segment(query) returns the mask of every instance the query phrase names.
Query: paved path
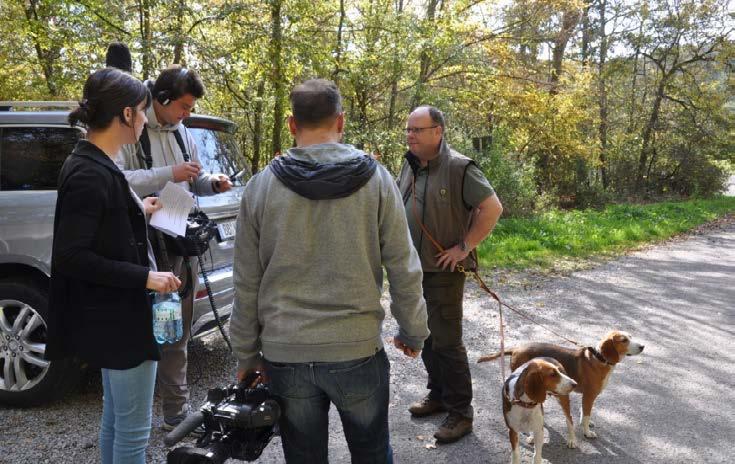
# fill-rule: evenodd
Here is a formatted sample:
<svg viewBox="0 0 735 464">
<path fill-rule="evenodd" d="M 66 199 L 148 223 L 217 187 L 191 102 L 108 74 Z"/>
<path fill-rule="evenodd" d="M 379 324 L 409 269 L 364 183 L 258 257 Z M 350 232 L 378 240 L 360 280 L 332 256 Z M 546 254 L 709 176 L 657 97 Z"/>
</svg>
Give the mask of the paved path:
<svg viewBox="0 0 735 464">
<path fill-rule="evenodd" d="M 607 464 L 731 462 L 735 424 L 733 420 L 735 387 L 735 222 L 706 232 L 645 250 L 561 279 L 529 278 L 526 285 L 505 286 L 490 281 L 511 304 L 537 313 L 540 318 L 575 339 L 591 344 L 612 328 L 626 330 L 647 347 L 641 357 L 627 358 L 616 370 L 608 386 L 596 404 L 593 414 L 599 439 L 587 440 L 579 432 L 580 450 L 565 448 L 565 425 L 557 403 L 547 402 L 545 460 L 551 463 Z M 387 349 L 392 362 L 391 430 L 396 463 L 508 463 L 509 447 L 501 414 L 499 364 L 473 364 L 479 356 L 498 349 L 496 308 L 470 286 L 467 296 L 465 336 L 473 371 L 476 415 L 474 433 L 457 444 L 426 448 L 441 418 L 414 420 L 406 412 L 407 405 L 424 395 L 425 374 L 420 362 L 397 356 L 395 349 Z M 85 391 L 61 403 L 27 411 L 0 409 L 0 463 L 40 462 L 97 462 L 96 435 L 101 403 L 98 377 Z M 223 340 L 211 335 L 193 344 L 191 375 L 194 402 L 202 400 L 208 386 L 229 383 L 235 363 L 226 357 Z M 530 340 L 556 341 L 552 336 L 510 315 L 507 330 L 509 344 Z M 330 459 L 335 463 L 350 462 L 336 413 L 332 410 Z M 148 462 L 163 463 L 162 432 L 153 430 Z M 260 462 L 283 462 L 279 439 L 273 440 Z M 396 329 L 391 319 L 386 325 L 386 337 Z M 523 462 L 530 462 L 531 450 L 524 446 Z M 577 411 L 581 399 L 575 395 L 572 406 Z M 155 416 L 154 425 L 160 425 L 160 416 Z"/>
<path fill-rule="evenodd" d="M 612 379 L 592 410 L 599 439 L 587 440 L 578 433 L 580 450 L 570 450 L 565 447 L 566 428 L 559 406 L 553 401 L 547 403 L 547 442 L 543 457 L 552 463 L 732 463 L 732 440 L 735 435 L 734 407 L 735 394 L 735 223 L 722 228 L 650 249 L 559 280 L 544 282 L 523 292 L 508 289 L 502 293 L 513 305 L 533 311 L 567 335 L 584 343 L 593 343 L 611 328 L 626 330 L 647 347 L 642 357 L 628 357 L 614 372 Z M 404 412 L 409 400 L 419 397 L 424 377 L 421 371 L 401 369 L 408 364 L 400 360 L 395 363 L 398 376 L 394 385 L 396 407 L 392 413 L 394 441 L 399 462 L 502 463 L 509 461 L 509 447 L 502 418 L 499 391 L 499 364 L 474 364 L 476 418 L 475 433 L 462 443 L 429 450 L 415 436 L 430 436 L 439 420 L 411 420 Z M 466 340 L 471 360 L 498 349 L 495 307 L 485 300 L 477 300 L 478 291 L 471 291 L 466 319 Z M 553 336 L 510 315 L 508 334 L 512 342 L 535 340 L 555 341 Z M 531 454 L 528 448 L 523 452 L 524 462 L 530 462 Z M 581 404 L 579 395 L 572 399 L 575 411 Z"/>
</svg>

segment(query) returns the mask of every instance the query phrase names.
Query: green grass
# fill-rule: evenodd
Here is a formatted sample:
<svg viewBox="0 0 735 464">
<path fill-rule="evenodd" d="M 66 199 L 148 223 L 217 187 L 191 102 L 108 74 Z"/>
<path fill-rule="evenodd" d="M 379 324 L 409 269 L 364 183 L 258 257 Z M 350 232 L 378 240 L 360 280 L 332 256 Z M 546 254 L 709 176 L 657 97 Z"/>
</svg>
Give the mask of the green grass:
<svg viewBox="0 0 735 464">
<path fill-rule="evenodd" d="M 536 268 L 549 268 L 559 261 L 618 253 L 648 242 L 663 240 L 729 213 L 735 212 L 735 197 L 720 197 L 711 199 L 638 205 L 634 204 L 612 205 L 600 210 L 554 211 L 529 218 L 501 219 L 491 236 L 479 246 L 480 265 L 485 268 L 496 267 L 517 269 Z"/>
</svg>

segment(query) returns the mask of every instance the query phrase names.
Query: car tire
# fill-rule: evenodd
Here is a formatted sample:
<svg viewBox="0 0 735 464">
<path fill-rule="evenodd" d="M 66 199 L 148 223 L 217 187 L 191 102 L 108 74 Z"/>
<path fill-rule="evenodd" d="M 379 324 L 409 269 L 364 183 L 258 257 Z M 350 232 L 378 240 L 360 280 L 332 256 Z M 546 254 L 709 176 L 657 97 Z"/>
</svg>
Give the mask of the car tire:
<svg viewBox="0 0 735 464">
<path fill-rule="evenodd" d="M 78 384 L 83 372 L 80 361 L 73 359 L 49 361 L 45 360 L 45 351 L 47 338 L 48 288 L 31 280 L 9 279 L 0 279 L 0 404 L 19 407 L 34 406 L 61 398 Z"/>
</svg>

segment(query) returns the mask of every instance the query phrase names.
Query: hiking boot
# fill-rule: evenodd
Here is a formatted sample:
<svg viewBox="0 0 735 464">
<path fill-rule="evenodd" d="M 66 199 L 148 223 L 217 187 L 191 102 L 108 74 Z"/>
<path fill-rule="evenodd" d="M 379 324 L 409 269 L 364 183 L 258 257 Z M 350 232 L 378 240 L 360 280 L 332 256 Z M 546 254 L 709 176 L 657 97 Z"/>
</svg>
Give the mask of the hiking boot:
<svg viewBox="0 0 735 464">
<path fill-rule="evenodd" d="M 446 409 L 441 401 L 439 401 L 432 399 L 429 396 L 425 396 L 421 401 L 414 403 L 409 407 L 409 411 L 413 417 L 423 417 L 428 416 L 446 411 Z"/>
<path fill-rule="evenodd" d="M 472 431 L 473 425 L 473 420 L 451 412 L 444 421 L 434 436 L 439 443 L 451 443 L 458 440 Z"/>
</svg>

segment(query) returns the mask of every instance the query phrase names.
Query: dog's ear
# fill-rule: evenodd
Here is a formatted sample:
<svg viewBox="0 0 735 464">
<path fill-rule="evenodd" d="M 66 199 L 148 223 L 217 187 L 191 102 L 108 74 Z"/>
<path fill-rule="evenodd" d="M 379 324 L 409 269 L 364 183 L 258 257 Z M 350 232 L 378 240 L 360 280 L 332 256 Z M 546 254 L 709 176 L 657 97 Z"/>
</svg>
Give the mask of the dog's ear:
<svg viewBox="0 0 735 464">
<path fill-rule="evenodd" d="M 620 355 L 616 348 L 614 338 L 609 336 L 608 336 L 601 345 L 600 350 L 603 356 L 609 363 L 613 364 L 617 364 L 620 360 Z"/>
<path fill-rule="evenodd" d="M 527 373 L 525 385 L 525 393 L 533 403 L 543 403 L 546 398 L 546 386 L 544 376 L 542 369 L 537 366 L 530 366 L 528 368 L 533 370 Z"/>
</svg>

